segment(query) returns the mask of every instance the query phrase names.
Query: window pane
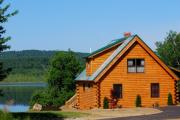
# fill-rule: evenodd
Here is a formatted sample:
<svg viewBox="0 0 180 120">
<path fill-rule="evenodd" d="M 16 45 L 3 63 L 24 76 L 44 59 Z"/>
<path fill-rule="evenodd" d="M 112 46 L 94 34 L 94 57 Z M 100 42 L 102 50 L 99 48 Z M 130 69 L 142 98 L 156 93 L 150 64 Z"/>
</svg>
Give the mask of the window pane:
<svg viewBox="0 0 180 120">
<path fill-rule="evenodd" d="M 159 97 L 159 83 L 151 83 L 151 97 L 156 97 L 154 98 Z"/>
<path fill-rule="evenodd" d="M 135 66 L 135 59 L 129 59 L 128 62 L 128 66 Z"/>
<path fill-rule="evenodd" d="M 136 67 L 128 67 L 128 72 L 136 72 Z"/>
<path fill-rule="evenodd" d="M 141 66 L 144 66 L 144 62 L 145 64 L 144 60 L 141 60 Z"/>
<path fill-rule="evenodd" d="M 136 65 L 139 66 L 144 66 L 144 59 L 136 59 Z"/>
<path fill-rule="evenodd" d="M 137 72 L 144 72 L 144 67 L 143 66 L 141 67 L 137 67 Z"/>
<path fill-rule="evenodd" d="M 122 84 L 114 84 L 113 87 L 114 92 L 114 96 L 118 98 L 122 98 Z"/>
</svg>

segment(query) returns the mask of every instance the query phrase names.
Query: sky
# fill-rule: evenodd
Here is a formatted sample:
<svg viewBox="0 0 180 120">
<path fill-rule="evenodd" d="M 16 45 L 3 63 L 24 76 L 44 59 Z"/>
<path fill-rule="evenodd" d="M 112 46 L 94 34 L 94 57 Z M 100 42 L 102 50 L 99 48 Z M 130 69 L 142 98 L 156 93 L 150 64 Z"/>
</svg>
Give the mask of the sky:
<svg viewBox="0 0 180 120">
<path fill-rule="evenodd" d="M 20 12 L 17 15 L 9 19 L 8 23 L 5 24 L 7 31 L 6 35 L 12 36 L 12 40 L 7 43 L 11 46 L 11 50 L 29 50 L 33 49 L 42 50 L 66 50 L 70 49 L 77 52 L 89 52 L 91 47 L 92 51 L 93 51 L 109 43 L 111 40 L 116 39 L 123 37 L 124 32 L 130 32 L 133 34 L 137 34 L 155 51 L 155 41 L 163 41 L 169 31 L 172 30 L 180 32 L 180 0 L 5 0 L 5 4 L 10 2 L 11 6 L 10 11 L 17 10 Z"/>
</svg>

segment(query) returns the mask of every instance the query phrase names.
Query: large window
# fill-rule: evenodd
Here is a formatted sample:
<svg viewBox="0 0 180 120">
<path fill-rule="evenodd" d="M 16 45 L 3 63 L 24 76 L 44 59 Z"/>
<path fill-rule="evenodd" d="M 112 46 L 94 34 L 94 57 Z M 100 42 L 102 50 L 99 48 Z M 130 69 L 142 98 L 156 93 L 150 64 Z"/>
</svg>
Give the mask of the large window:
<svg viewBox="0 0 180 120">
<path fill-rule="evenodd" d="M 131 73 L 143 73 L 144 71 L 144 63 L 145 65 L 144 59 L 129 59 L 127 60 L 128 68 L 128 72 Z"/>
<path fill-rule="evenodd" d="M 159 83 L 151 83 L 151 97 L 154 98 L 158 98 L 159 96 Z"/>
<path fill-rule="evenodd" d="M 113 84 L 114 96 L 118 98 L 122 98 L 122 84 Z"/>
</svg>

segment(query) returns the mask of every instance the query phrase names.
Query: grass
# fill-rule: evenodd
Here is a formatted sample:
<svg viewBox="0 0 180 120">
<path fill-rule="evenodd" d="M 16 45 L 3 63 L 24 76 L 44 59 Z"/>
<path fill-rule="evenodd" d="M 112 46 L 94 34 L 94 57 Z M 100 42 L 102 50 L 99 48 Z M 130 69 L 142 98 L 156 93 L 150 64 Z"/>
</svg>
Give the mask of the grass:
<svg viewBox="0 0 180 120">
<path fill-rule="evenodd" d="M 70 112 L 54 111 L 42 111 L 40 112 L 24 112 L 12 113 L 13 118 L 20 120 L 28 119 L 29 120 L 63 120 L 65 118 L 77 118 L 87 116 L 90 114 L 78 112 Z"/>
<path fill-rule="evenodd" d="M 45 82 L 46 80 L 45 81 L 45 76 L 43 75 L 37 75 L 39 76 L 30 74 L 29 75 L 25 74 L 10 74 L 6 79 L 1 82 Z"/>
<path fill-rule="evenodd" d="M 90 114 L 78 112 L 70 112 L 54 111 L 49 111 L 33 112 L 22 112 L 12 113 L 8 113 L 0 111 L 0 120 L 62 120 L 66 118 L 77 118 L 87 116 Z"/>
</svg>

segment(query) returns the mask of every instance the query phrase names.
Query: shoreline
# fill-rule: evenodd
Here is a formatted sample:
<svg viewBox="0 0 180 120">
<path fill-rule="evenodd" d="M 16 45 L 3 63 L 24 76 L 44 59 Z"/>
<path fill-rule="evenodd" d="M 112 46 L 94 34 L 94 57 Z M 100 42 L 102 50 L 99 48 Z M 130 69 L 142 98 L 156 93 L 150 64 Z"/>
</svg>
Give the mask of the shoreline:
<svg viewBox="0 0 180 120">
<path fill-rule="evenodd" d="M 39 86 L 46 87 L 47 86 L 47 82 L 0 82 L 0 86 Z"/>
</svg>

